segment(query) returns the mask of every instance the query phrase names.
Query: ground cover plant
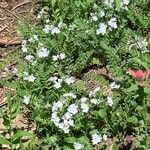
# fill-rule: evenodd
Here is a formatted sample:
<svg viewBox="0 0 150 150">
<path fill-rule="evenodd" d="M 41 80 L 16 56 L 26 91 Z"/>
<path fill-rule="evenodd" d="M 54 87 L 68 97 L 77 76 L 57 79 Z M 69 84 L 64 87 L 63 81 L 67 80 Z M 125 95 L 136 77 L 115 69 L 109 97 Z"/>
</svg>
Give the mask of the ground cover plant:
<svg viewBox="0 0 150 150">
<path fill-rule="evenodd" d="M 22 22 L 19 29 L 20 34 L 23 38 L 21 48 L 22 52 L 22 56 L 19 60 L 19 65 L 17 73 L 18 79 L 12 87 L 17 90 L 15 91 L 16 106 L 19 99 L 20 104 L 25 105 L 26 111 L 30 113 L 37 126 L 35 134 L 38 140 L 33 140 L 27 149 L 58 150 L 77 150 L 110 149 L 114 150 L 121 149 L 133 149 L 146 150 L 150 149 L 150 86 L 149 88 L 150 80 L 150 51 L 149 40 L 150 14 L 149 10 L 150 2 L 145 0 L 134 1 L 124 0 L 103 0 L 99 1 L 91 0 L 43 0 L 40 5 L 37 11 L 37 24 L 34 26 L 26 25 Z M 5 139 L 11 142 L 11 147 L 13 150 L 13 140 Z M 25 131 L 19 138 L 23 136 L 29 135 Z M 5 141 L 5 144 L 10 144 Z"/>
</svg>

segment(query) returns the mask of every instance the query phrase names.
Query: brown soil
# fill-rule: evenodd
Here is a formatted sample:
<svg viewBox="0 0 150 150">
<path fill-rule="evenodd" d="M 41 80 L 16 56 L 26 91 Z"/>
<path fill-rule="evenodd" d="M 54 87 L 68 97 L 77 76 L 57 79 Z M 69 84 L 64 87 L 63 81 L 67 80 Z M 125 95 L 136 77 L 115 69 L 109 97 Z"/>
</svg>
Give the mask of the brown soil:
<svg viewBox="0 0 150 150">
<path fill-rule="evenodd" d="M 0 0 L 0 39 L 13 39 L 18 37 L 17 27 L 19 22 L 19 21 L 23 20 L 28 21 L 30 20 L 31 22 L 31 18 L 34 18 L 33 13 L 33 9 L 34 7 L 32 5 L 31 0 Z"/>
</svg>

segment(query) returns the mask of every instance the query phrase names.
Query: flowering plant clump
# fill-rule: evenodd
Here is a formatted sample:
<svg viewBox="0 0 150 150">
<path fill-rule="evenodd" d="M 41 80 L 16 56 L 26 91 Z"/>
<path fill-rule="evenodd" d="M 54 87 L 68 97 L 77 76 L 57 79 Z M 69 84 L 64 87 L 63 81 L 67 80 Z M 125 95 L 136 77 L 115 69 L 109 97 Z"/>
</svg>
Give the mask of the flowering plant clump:
<svg viewBox="0 0 150 150">
<path fill-rule="evenodd" d="M 146 126 L 146 139 L 142 139 L 145 133 L 145 127 L 143 122 L 150 122 L 147 116 L 146 120 L 141 113 L 143 108 L 139 85 L 146 83 L 144 90 L 144 96 L 149 97 L 149 70 L 145 71 L 140 70 L 136 71 L 131 69 L 128 71 L 137 82 L 135 82 L 127 72 L 129 67 L 140 68 L 149 68 L 150 65 L 149 44 L 148 40 L 144 42 L 133 40 L 138 38 L 147 39 L 149 35 L 142 35 L 147 32 L 147 28 L 150 23 L 146 20 L 148 17 L 148 9 L 147 2 L 124 0 L 104 0 L 100 1 L 88 0 L 75 0 L 71 1 L 59 0 L 52 0 L 50 1 L 44 0 L 41 5 L 41 9 L 37 15 L 39 25 L 30 27 L 20 23 L 20 33 L 24 39 L 21 46 L 22 53 L 22 57 L 19 61 L 18 74 L 17 94 L 24 105 L 28 108 L 32 115 L 33 119 L 37 125 L 37 136 L 39 137 L 37 145 L 37 149 L 52 149 L 61 150 L 59 149 L 69 150 L 73 149 L 78 150 L 109 149 L 110 145 L 113 150 L 120 148 L 125 139 L 123 137 L 132 135 L 137 140 L 129 142 L 126 148 L 130 145 L 135 148 L 148 148 L 149 131 Z M 147 106 L 146 117 L 149 113 L 150 105 L 149 107 L 150 100 L 144 101 Z M 145 12 L 144 19 L 140 12 Z"/>
</svg>

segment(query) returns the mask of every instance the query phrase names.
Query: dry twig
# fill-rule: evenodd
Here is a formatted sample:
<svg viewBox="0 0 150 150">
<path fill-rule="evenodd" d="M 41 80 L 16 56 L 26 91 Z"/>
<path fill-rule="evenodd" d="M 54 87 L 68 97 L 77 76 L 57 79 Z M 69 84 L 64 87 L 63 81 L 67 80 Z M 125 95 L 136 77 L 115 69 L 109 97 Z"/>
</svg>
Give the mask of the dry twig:
<svg viewBox="0 0 150 150">
<path fill-rule="evenodd" d="M 13 40 L 6 38 L 2 39 L 0 39 L 0 45 L 8 46 L 11 45 L 20 45 L 21 44 L 21 40 L 18 38 L 13 39 Z"/>
<path fill-rule="evenodd" d="M 0 5 L 0 8 L 4 9 L 6 11 L 14 16 L 18 19 L 20 19 L 15 13 Z"/>
<path fill-rule="evenodd" d="M 26 4 L 30 3 L 32 2 L 28 0 L 26 1 L 25 1 L 21 3 L 20 3 L 12 8 L 12 10 L 14 10 L 19 7 Z"/>
</svg>

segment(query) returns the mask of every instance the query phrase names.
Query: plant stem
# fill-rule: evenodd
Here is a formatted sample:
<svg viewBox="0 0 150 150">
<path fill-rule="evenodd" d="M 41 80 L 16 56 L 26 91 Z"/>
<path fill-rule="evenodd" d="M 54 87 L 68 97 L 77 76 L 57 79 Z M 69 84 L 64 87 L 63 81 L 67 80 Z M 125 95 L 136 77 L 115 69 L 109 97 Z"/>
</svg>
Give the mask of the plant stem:
<svg viewBox="0 0 150 150">
<path fill-rule="evenodd" d="M 8 103 L 9 107 L 8 105 L 9 109 L 9 113 L 10 113 L 9 117 L 9 121 L 10 125 L 9 123 L 9 130 L 10 140 L 11 146 L 10 144 L 10 149 L 13 150 L 12 143 L 12 113 L 11 108 L 12 106 L 11 105 L 12 103 L 10 99 Z"/>
<path fill-rule="evenodd" d="M 146 117 L 147 119 L 147 110 L 146 101 L 146 97 L 144 97 L 143 102 L 143 116 L 145 128 L 145 146 L 146 150 L 148 150 L 147 138 L 148 136 L 148 131 Z"/>
</svg>

